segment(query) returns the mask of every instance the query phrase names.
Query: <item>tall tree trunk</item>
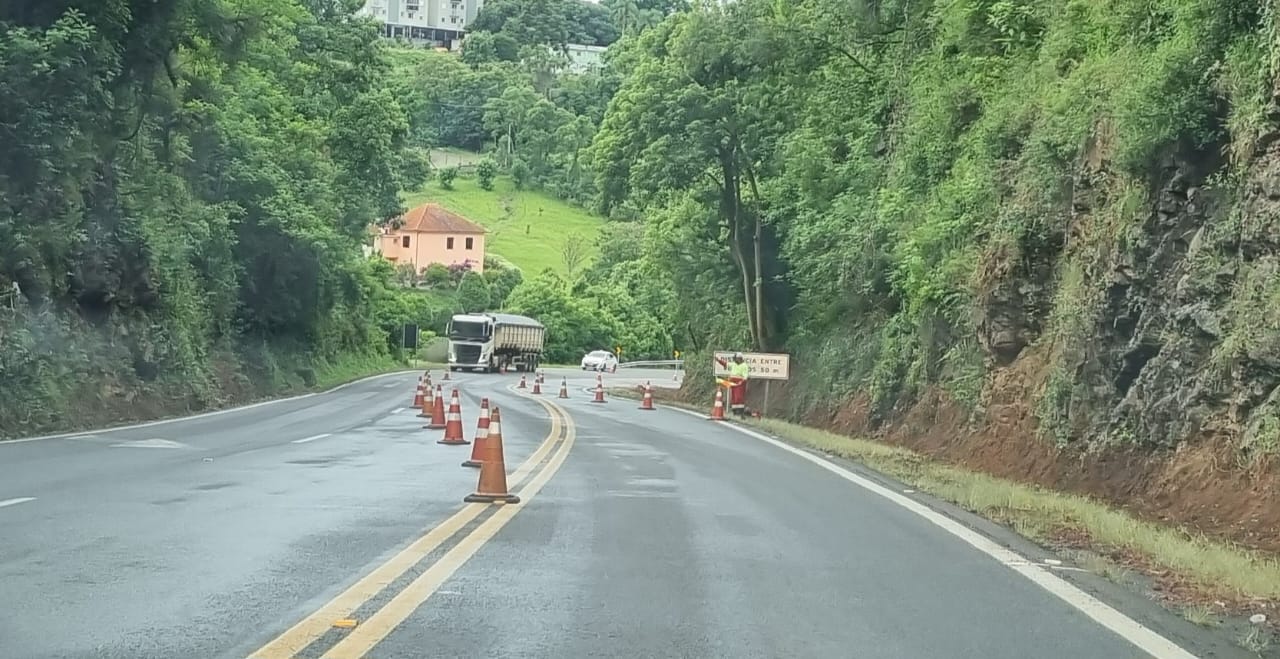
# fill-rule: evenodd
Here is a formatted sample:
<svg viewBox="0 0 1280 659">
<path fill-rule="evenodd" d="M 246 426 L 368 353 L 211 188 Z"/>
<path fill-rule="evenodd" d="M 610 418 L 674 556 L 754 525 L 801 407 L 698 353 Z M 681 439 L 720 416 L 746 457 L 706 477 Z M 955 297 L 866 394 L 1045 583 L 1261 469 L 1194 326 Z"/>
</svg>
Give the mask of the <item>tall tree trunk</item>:
<svg viewBox="0 0 1280 659">
<path fill-rule="evenodd" d="M 767 322 L 764 301 L 762 245 L 762 211 L 760 206 L 761 198 L 754 170 L 748 159 L 745 168 L 753 199 L 754 232 L 753 236 L 754 286 L 754 298 L 756 325 L 756 333 L 755 340 L 760 350 L 768 350 L 774 333 L 771 322 Z"/>
<path fill-rule="evenodd" d="M 753 240 L 754 244 L 754 276 L 755 316 L 757 320 L 756 326 L 757 332 L 756 342 L 759 349 L 768 351 L 770 336 L 766 329 L 764 302 L 763 279 L 763 266 L 761 250 L 761 213 L 755 211 Z"/>
<path fill-rule="evenodd" d="M 724 177 L 724 192 L 729 229 L 729 241 L 730 252 L 742 278 L 742 287 L 749 334 L 754 342 L 758 336 L 758 319 L 754 313 L 754 309 L 751 282 L 752 269 L 743 246 L 743 232 L 741 224 L 741 180 L 734 151 L 721 149 L 721 164 Z"/>
</svg>

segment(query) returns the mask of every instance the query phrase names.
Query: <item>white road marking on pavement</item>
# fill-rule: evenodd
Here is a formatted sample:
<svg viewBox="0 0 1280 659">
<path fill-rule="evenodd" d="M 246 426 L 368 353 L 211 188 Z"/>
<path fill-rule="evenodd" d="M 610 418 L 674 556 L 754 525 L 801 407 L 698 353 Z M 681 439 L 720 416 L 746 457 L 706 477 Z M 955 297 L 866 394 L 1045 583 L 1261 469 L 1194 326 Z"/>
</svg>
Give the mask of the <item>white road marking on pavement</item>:
<svg viewBox="0 0 1280 659">
<path fill-rule="evenodd" d="M 307 443 L 328 437 L 332 435 L 332 433 L 324 433 L 309 437 L 292 441 L 292 443 L 299 444 Z"/>
<path fill-rule="evenodd" d="M 1043 566 L 1029 562 L 1023 557 L 953 519 L 903 495 L 818 456 L 752 430 L 732 424 L 722 424 L 721 427 L 729 428 L 794 454 L 823 468 L 846 480 L 909 510 L 1001 563 L 1080 611 L 1099 624 L 1114 632 L 1143 651 L 1158 659 L 1197 659 L 1195 655 L 1047 570 Z M 704 414 L 678 408 L 668 408 L 704 419 Z"/>
<path fill-rule="evenodd" d="M 406 409 L 407 408 L 401 407 L 394 409 L 391 413 L 391 415 L 395 415 L 400 413 Z"/>
<path fill-rule="evenodd" d="M 111 448 L 166 448 L 170 449 L 177 448 L 186 448 L 186 445 L 174 441 L 158 438 L 125 442 L 112 445 Z"/>
<path fill-rule="evenodd" d="M 16 505 L 28 502 L 35 501 L 36 497 L 21 497 L 5 500 L 0 500 L 0 508 Z"/>
<path fill-rule="evenodd" d="M 330 394 L 367 381 L 416 372 L 416 368 L 371 376 L 350 382 L 324 391 L 271 400 L 193 415 L 152 421 L 129 425 L 100 429 L 93 432 L 106 433 L 144 428 L 164 424 L 181 422 L 248 410 L 264 406 L 304 399 L 319 395 Z M 83 431 L 48 435 L 26 438 L 0 441 L 0 448 L 9 445 L 38 441 L 85 437 Z"/>
</svg>

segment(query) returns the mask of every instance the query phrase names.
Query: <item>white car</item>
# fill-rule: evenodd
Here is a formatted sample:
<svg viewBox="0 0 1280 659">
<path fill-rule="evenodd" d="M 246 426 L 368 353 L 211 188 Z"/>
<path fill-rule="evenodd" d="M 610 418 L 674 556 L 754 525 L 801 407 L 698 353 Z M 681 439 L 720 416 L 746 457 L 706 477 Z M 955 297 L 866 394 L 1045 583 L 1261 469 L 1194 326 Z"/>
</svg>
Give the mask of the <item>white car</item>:
<svg viewBox="0 0 1280 659">
<path fill-rule="evenodd" d="M 618 364 L 618 359 L 613 353 L 603 350 L 599 350 L 591 352 L 584 356 L 581 362 L 581 366 L 582 370 L 591 370 L 611 372 L 616 372 Z"/>
</svg>

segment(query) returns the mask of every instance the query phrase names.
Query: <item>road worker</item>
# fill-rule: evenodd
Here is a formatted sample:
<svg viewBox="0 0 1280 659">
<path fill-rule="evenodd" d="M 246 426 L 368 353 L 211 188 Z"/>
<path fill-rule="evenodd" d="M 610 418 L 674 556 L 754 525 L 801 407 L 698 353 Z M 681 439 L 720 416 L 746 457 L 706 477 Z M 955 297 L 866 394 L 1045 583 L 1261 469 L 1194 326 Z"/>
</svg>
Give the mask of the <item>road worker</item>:
<svg viewBox="0 0 1280 659">
<path fill-rule="evenodd" d="M 729 389 L 730 407 L 734 415 L 742 418 L 746 418 L 746 387 L 749 376 L 749 367 L 745 360 L 744 355 L 740 352 L 734 352 L 731 363 L 717 357 L 716 359 L 719 364 L 729 370 L 729 376 L 726 381 Z"/>
</svg>

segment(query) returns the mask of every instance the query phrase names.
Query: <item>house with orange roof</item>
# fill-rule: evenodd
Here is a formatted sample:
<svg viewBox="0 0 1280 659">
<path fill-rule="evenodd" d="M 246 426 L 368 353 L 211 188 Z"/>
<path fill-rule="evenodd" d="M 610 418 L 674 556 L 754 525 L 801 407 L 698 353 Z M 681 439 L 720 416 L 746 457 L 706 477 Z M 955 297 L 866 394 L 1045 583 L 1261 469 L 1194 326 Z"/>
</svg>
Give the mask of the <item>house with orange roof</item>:
<svg viewBox="0 0 1280 659">
<path fill-rule="evenodd" d="M 376 242 L 377 251 L 385 258 L 396 264 L 411 264 L 419 274 L 429 266 L 437 263 L 447 266 L 469 265 L 472 271 L 482 272 L 485 258 L 485 228 L 437 204 L 427 203 L 410 210 L 381 231 Z"/>
</svg>

